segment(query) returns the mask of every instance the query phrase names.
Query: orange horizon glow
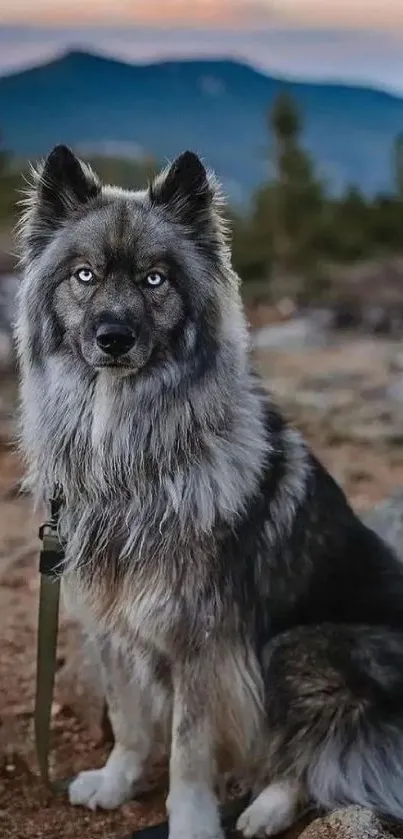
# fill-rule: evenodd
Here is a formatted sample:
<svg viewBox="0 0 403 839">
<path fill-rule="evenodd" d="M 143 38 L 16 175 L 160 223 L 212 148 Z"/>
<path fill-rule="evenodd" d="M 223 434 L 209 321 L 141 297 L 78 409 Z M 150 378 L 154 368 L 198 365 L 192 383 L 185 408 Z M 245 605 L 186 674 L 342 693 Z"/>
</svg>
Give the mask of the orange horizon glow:
<svg viewBox="0 0 403 839">
<path fill-rule="evenodd" d="M 157 26 L 164 27 L 200 26 L 214 28 L 271 25 L 309 26 L 315 28 L 331 27 L 403 31 L 403 0 L 389 0 L 387 7 L 376 0 L 300 0 L 115 0 L 115 4 L 107 0 L 34 0 L 4 0 L 0 7 L 0 23 L 18 23 L 55 26 L 120 25 Z"/>
<path fill-rule="evenodd" d="M 271 18 L 269 6 L 266 0 L 192 0 L 191 5 L 188 0 L 122 0 L 112 3 L 101 0 L 86 0 L 85 4 L 78 0 L 57 0 L 17 0 L 10 3 L 8 10 L 0 7 L 0 22 L 15 23 L 30 23 L 41 25 L 115 25 L 184 26 L 195 25 L 208 27 L 241 26 L 251 22 L 269 22 Z"/>
</svg>

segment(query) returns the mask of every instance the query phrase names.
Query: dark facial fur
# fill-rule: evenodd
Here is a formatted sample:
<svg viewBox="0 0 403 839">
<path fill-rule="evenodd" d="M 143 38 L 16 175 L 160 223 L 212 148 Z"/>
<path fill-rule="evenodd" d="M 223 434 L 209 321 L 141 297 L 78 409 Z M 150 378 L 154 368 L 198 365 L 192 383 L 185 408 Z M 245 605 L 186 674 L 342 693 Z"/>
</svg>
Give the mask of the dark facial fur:
<svg viewBox="0 0 403 839">
<path fill-rule="evenodd" d="M 80 776 L 71 791 L 71 802 L 107 806 L 122 802 L 139 776 L 159 725 L 171 754 L 171 839 L 219 839 L 218 815 L 213 793 L 217 751 L 261 785 L 261 795 L 239 823 L 246 835 L 283 829 L 295 816 L 296 804 L 305 795 L 327 808 L 350 800 L 403 817 L 396 791 L 403 784 L 402 735 L 403 655 L 399 653 L 403 622 L 403 567 L 386 544 L 356 518 L 339 488 L 269 401 L 251 370 L 246 328 L 214 181 L 194 154 L 184 154 L 146 191 L 134 194 L 105 186 L 65 148 L 57 148 L 37 173 L 22 225 L 23 273 L 16 333 L 21 363 L 22 447 L 28 463 L 28 480 L 38 499 L 46 500 L 57 482 L 65 495 L 60 529 L 67 545 L 64 578 L 76 611 L 100 650 L 117 745 L 102 775 Z M 147 285 L 147 276 L 163 275 L 162 285 Z M 383 744 L 394 741 L 396 748 L 386 754 Z"/>
</svg>

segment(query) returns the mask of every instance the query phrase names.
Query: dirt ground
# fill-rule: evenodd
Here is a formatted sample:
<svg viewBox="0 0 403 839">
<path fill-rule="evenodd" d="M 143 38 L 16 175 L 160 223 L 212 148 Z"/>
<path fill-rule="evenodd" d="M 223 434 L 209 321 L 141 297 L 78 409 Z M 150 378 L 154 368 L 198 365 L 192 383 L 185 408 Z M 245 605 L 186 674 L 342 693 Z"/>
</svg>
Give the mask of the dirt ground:
<svg viewBox="0 0 403 839">
<path fill-rule="evenodd" d="M 44 792 L 38 779 L 34 754 L 32 714 L 34 697 L 38 584 L 37 563 L 37 521 L 32 517 L 29 499 L 17 496 L 22 467 L 9 442 L 13 417 L 10 408 L 13 389 L 2 382 L 0 398 L 0 835 L 12 839 L 74 839 L 113 839 L 127 836 L 137 828 L 160 821 L 164 815 L 164 776 L 147 800 L 128 804 L 115 814 L 93 813 L 69 807 L 63 797 L 53 798 Z M 364 510 L 403 483 L 403 405 L 400 401 L 400 380 L 403 373 L 402 349 L 395 343 L 378 340 L 345 338 L 330 346 L 287 353 L 259 352 L 257 360 L 265 379 L 286 411 L 307 436 L 313 448 L 344 487 L 358 510 Z M 67 664 L 75 654 L 76 632 L 62 613 L 58 655 L 59 675 L 53 709 L 52 765 L 60 777 L 69 776 L 81 769 L 101 765 L 108 750 L 101 725 L 98 706 L 93 710 L 85 689 L 63 678 Z"/>
</svg>

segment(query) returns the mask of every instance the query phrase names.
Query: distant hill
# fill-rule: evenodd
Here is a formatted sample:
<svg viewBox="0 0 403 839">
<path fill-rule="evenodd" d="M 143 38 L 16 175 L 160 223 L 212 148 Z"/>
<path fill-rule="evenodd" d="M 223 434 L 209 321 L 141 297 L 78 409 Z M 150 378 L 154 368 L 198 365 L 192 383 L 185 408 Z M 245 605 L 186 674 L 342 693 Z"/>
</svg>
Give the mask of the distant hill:
<svg viewBox="0 0 403 839">
<path fill-rule="evenodd" d="M 146 65 L 134 65 L 74 50 L 47 64 L 0 78 L 0 128 L 5 145 L 20 155 L 34 157 L 44 154 L 57 142 L 98 152 L 139 155 L 144 151 L 165 162 L 187 147 L 199 152 L 223 179 L 227 189 L 235 199 L 244 200 L 267 173 L 267 113 L 277 93 L 286 85 L 299 104 L 305 120 L 305 144 L 315 156 L 322 172 L 336 190 L 351 182 L 369 193 L 389 187 L 391 182 L 391 151 L 394 138 L 403 128 L 403 99 L 373 89 L 335 84 L 318 84 L 287 82 L 267 76 L 244 64 L 233 60 L 175 60 Z"/>
</svg>

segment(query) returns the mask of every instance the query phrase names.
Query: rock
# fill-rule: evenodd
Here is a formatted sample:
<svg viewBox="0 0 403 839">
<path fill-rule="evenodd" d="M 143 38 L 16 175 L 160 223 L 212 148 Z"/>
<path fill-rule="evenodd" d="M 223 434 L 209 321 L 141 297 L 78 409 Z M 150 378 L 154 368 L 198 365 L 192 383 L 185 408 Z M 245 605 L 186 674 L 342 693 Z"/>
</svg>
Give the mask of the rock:
<svg viewBox="0 0 403 839">
<path fill-rule="evenodd" d="M 15 314 L 18 281 L 15 275 L 0 277 L 0 373 L 8 372 L 14 369 L 15 365 L 15 359 L 13 337 L 13 325 Z"/>
<path fill-rule="evenodd" d="M 337 810 L 332 813 L 314 820 L 300 835 L 300 839 L 394 839 L 403 837 L 403 826 L 380 818 L 371 811 L 357 806 L 352 806 Z"/>
<path fill-rule="evenodd" d="M 403 370 L 403 352 L 399 349 L 394 349 L 391 353 L 389 364 L 390 372 L 394 373 L 395 372 L 401 373 Z"/>
<path fill-rule="evenodd" d="M 337 434 L 340 439 L 349 440 L 354 443 L 391 448 L 403 444 L 403 421 L 401 406 L 395 407 L 386 397 L 385 392 L 375 389 L 371 392 L 359 392 L 357 387 L 356 397 L 352 397 L 351 402 L 343 406 L 345 410 L 332 414 L 330 411 L 327 419 L 329 427 Z"/>
<path fill-rule="evenodd" d="M 386 391 L 386 397 L 395 401 L 399 403 L 403 403 L 403 377 L 400 375 L 397 379 L 387 386 Z"/>
<path fill-rule="evenodd" d="M 301 382 L 301 385 L 296 390 L 289 378 L 282 376 L 264 380 L 264 384 L 269 392 L 275 395 L 276 400 L 281 400 L 283 405 L 287 405 L 288 409 L 294 410 L 308 408 L 312 409 L 319 415 L 324 415 L 336 408 L 343 408 L 350 405 L 354 399 L 354 391 L 346 387 L 345 389 L 329 386 L 327 387 L 319 385 L 309 380 Z"/>
<path fill-rule="evenodd" d="M 350 426 L 348 430 L 348 437 L 353 441 L 373 444 L 381 442 L 390 446 L 401 446 L 403 443 L 403 427 L 399 422 L 375 421 L 372 423 L 356 423 Z M 346 425 L 342 422 L 337 430 L 341 431 L 346 429 Z"/>
<path fill-rule="evenodd" d="M 326 313 L 316 312 L 311 314 L 290 319 L 284 323 L 266 326 L 256 330 L 252 337 L 252 345 L 254 349 L 290 350 L 297 348 L 309 348 L 327 345 L 328 339 L 328 319 Z"/>
<path fill-rule="evenodd" d="M 329 390 L 309 389 L 307 388 L 296 391 L 294 395 L 294 401 L 297 406 L 313 408 L 323 414 L 336 408 L 342 408 L 350 405 L 354 399 L 351 391 L 338 389 Z"/>
</svg>

